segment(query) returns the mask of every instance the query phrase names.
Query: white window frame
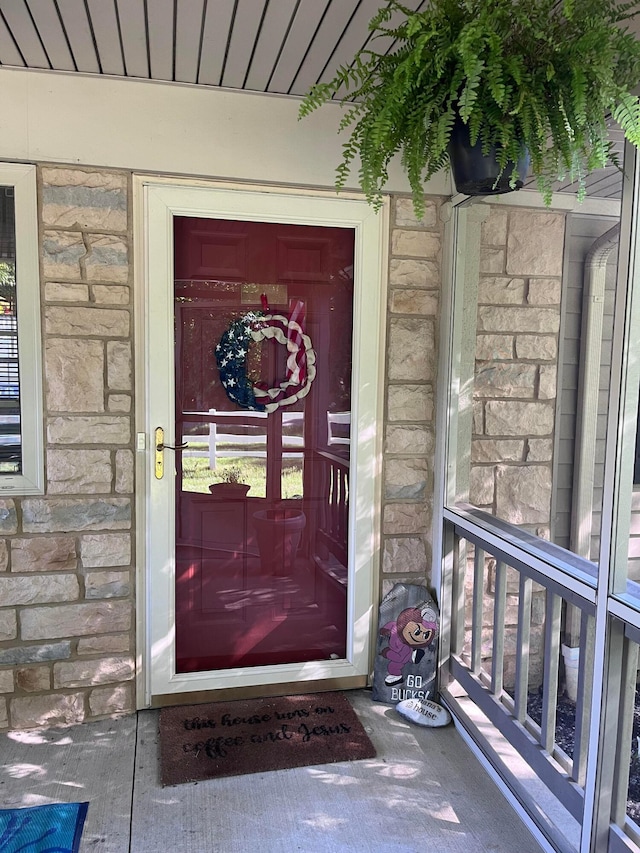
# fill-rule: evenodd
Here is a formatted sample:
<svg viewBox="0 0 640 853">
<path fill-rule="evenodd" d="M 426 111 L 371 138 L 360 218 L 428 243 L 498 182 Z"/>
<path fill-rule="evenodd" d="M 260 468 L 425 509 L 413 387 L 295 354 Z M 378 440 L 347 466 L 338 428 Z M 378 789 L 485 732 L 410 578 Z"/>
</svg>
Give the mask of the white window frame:
<svg viewBox="0 0 640 853">
<path fill-rule="evenodd" d="M 31 165 L 0 163 L 0 186 L 13 187 L 15 203 L 16 273 L 16 289 L 20 399 L 22 474 L 0 474 L 0 496 L 44 494 L 43 396 L 42 391 L 42 353 L 40 307 L 40 281 L 36 180 L 36 167 Z"/>
</svg>

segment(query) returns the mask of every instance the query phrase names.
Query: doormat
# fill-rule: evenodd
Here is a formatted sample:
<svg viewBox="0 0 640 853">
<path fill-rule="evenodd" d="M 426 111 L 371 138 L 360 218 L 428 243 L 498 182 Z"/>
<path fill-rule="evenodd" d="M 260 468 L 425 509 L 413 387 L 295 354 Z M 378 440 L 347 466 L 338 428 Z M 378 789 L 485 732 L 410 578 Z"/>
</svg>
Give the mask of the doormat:
<svg viewBox="0 0 640 853">
<path fill-rule="evenodd" d="M 348 700 L 343 694 L 337 692 L 166 708 L 160 711 L 160 744 L 161 782 L 163 786 L 200 781 L 212 778 L 363 759 L 375 757 L 375 749 Z"/>
</svg>

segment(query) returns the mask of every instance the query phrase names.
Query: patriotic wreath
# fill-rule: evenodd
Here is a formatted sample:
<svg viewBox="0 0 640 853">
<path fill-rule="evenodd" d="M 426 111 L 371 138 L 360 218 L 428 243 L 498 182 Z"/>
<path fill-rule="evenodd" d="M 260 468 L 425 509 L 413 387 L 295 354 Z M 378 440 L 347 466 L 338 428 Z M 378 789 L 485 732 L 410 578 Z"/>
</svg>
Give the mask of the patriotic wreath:
<svg viewBox="0 0 640 853">
<path fill-rule="evenodd" d="M 229 399 L 243 408 L 271 413 L 281 407 L 291 405 L 308 394 L 316 374 L 315 355 L 309 336 L 305 334 L 297 318 L 301 317 L 302 309 L 295 306 L 289 319 L 282 315 L 252 311 L 231 322 L 215 348 L 215 354 L 222 385 Z M 286 377 L 278 386 L 270 388 L 264 383 L 253 383 L 247 375 L 246 364 L 250 343 L 274 338 L 278 343 L 286 346 L 289 354 L 287 358 Z"/>
</svg>

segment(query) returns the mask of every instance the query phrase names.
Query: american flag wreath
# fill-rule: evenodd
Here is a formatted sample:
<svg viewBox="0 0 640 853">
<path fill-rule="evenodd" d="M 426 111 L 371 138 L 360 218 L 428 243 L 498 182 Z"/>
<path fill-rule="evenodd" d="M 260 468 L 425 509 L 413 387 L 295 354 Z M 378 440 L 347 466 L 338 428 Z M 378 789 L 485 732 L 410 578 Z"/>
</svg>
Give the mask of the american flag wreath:
<svg viewBox="0 0 640 853">
<path fill-rule="evenodd" d="M 316 356 L 309 337 L 303 331 L 304 305 L 298 301 L 293 304 L 289 317 L 268 312 L 251 311 L 231 322 L 215 348 L 215 355 L 222 385 L 229 399 L 243 408 L 271 413 L 281 407 L 291 405 L 308 394 L 316 373 Z M 286 377 L 277 386 L 269 388 L 264 382 L 252 382 L 247 375 L 246 364 L 250 344 L 272 338 L 287 348 Z"/>
</svg>

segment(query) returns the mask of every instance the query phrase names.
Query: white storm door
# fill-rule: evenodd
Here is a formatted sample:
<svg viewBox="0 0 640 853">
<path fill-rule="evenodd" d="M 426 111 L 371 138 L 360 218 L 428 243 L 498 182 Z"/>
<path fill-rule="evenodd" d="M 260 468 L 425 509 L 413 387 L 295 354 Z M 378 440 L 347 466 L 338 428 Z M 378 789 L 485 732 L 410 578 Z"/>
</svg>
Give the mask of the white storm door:
<svg viewBox="0 0 640 853">
<path fill-rule="evenodd" d="M 375 602 L 373 598 L 380 501 L 378 483 L 383 346 L 382 272 L 388 225 L 385 211 L 377 215 L 360 199 L 194 186 L 137 179 L 138 216 L 144 236 L 144 316 L 140 324 L 144 355 L 146 505 L 141 519 L 145 553 L 147 698 L 198 691 L 298 684 L 330 679 L 337 685 L 368 674 Z M 317 373 L 307 397 L 268 413 L 235 405 L 214 351 L 221 332 L 260 307 L 270 316 L 288 317 L 297 305 L 315 352 Z M 263 651 L 256 640 L 282 631 L 308 593 L 316 610 L 337 584 L 344 591 L 345 633 L 341 646 L 319 639 L 317 650 L 301 635 L 299 651 L 288 633 L 283 657 Z M 327 336 L 322 325 L 339 302 L 330 289 L 332 278 L 349 278 L 352 287 L 349 413 L 339 412 L 330 376 L 337 333 Z M 302 541 L 275 567 L 272 554 L 288 553 L 280 533 L 272 534 L 269 558 L 259 542 L 264 519 L 293 519 L 302 516 Z M 189 396 L 182 387 L 191 382 L 192 368 L 181 370 L 186 356 L 180 340 L 194 331 L 208 342 L 193 361 L 200 363 L 213 396 Z M 216 498 L 206 484 L 222 479 L 229 453 L 236 453 L 237 467 L 252 484 L 247 498 Z M 321 276 L 309 271 L 313 254 L 340 253 L 323 238 L 324 233 L 351 234 L 352 261 L 333 276 L 330 257 Z M 260 281 L 248 281 L 236 260 L 255 254 L 254 242 L 246 249 L 247 234 L 256 225 L 272 236 L 273 251 L 266 247 Z M 322 529 L 337 506 L 347 512 L 342 549 Z M 255 359 L 269 385 L 269 363 L 278 374 L 277 343 L 263 341 Z M 185 275 L 182 258 L 196 241 L 201 248 L 202 267 Z M 300 480 L 287 488 L 278 466 L 287 455 Z M 224 639 L 244 620 L 236 647 L 217 655 Z M 249 477 L 248 454 L 265 473 Z M 249 600 L 260 594 L 268 606 L 251 610 Z M 164 430 L 162 453 L 155 450 L 157 428 Z M 326 465 L 327 475 L 313 480 L 309 473 Z M 262 571 L 260 586 L 252 581 L 254 571 Z M 227 581 L 232 577 L 238 585 L 230 595 Z M 210 264 L 217 271 L 215 281 L 206 274 Z"/>
</svg>

